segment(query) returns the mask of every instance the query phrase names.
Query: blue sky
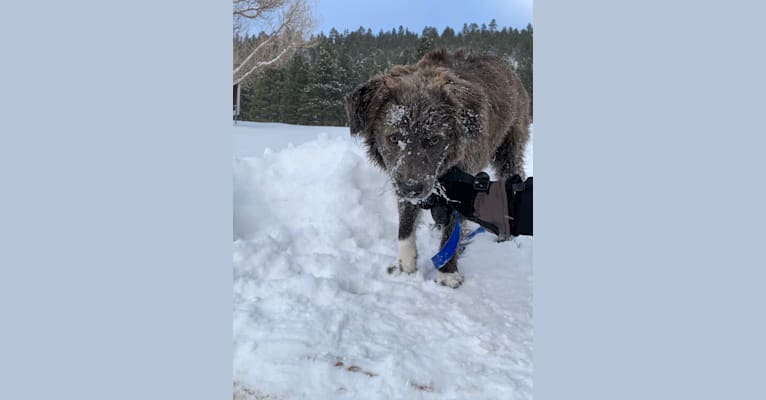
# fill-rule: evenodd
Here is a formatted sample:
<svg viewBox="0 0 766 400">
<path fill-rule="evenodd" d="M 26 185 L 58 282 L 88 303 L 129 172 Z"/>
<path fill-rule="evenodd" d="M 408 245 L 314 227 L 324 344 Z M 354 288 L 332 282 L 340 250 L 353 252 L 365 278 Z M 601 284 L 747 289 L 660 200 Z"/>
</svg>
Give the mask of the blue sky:
<svg viewBox="0 0 766 400">
<path fill-rule="evenodd" d="M 352 31 L 357 29 L 361 25 L 377 33 L 381 28 L 388 31 L 401 25 L 419 34 L 425 26 L 434 26 L 441 32 L 448 25 L 459 32 L 464 23 L 475 22 L 480 25 L 495 18 L 499 27 L 510 26 L 520 29 L 532 22 L 532 0 L 385 0 L 381 1 L 359 0 L 312 0 L 314 15 L 317 21 L 315 32 L 322 31 L 326 34 L 333 26 L 341 32 L 345 29 Z"/>
</svg>

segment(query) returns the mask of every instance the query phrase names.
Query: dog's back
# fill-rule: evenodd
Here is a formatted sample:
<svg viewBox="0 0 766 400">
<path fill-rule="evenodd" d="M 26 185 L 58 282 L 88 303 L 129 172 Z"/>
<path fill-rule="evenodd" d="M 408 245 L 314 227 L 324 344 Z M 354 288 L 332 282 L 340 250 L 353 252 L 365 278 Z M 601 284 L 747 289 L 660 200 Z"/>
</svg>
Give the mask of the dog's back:
<svg viewBox="0 0 766 400">
<path fill-rule="evenodd" d="M 483 133 L 478 141 L 479 146 L 466 154 L 467 161 L 463 166 L 472 172 L 476 172 L 491 162 L 500 175 L 507 176 L 515 173 L 524 176 L 523 165 L 524 147 L 529 139 L 528 128 L 530 120 L 529 113 L 529 97 L 521 81 L 506 61 L 496 56 L 476 54 L 464 48 L 451 54 L 442 48 L 427 54 L 414 66 L 413 72 L 445 68 L 472 85 L 476 90 L 474 95 L 477 108 L 486 112 L 483 123 Z"/>
</svg>

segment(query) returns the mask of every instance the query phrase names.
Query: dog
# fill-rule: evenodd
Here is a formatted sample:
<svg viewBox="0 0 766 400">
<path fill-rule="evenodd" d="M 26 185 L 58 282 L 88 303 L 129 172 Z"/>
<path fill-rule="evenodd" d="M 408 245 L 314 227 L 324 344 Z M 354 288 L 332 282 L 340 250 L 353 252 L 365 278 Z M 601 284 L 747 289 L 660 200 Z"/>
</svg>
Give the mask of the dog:
<svg viewBox="0 0 766 400">
<path fill-rule="evenodd" d="M 529 97 L 519 78 L 507 62 L 496 56 L 476 54 L 465 48 L 452 53 L 442 49 L 427 54 L 415 64 L 395 66 L 359 85 L 344 99 L 351 135 L 363 137 L 370 161 L 389 175 L 397 195 L 399 216 L 398 241 L 399 254 L 395 263 L 387 269 L 389 273 L 414 273 L 417 269 L 417 256 L 415 229 L 420 211 L 419 204 L 438 189 L 438 179 L 454 166 L 474 175 L 491 164 L 497 176 L 503 178 L 516 174 L 524 178 L 524 148 L 529 138 Z M 453 288 L 459 287 L 463 282 L 455 254 L 436 274 L 435 282 Z M 446 226 L 442 226 L 442 248 L 454 229 L 455 217 Z"/>
</svg>

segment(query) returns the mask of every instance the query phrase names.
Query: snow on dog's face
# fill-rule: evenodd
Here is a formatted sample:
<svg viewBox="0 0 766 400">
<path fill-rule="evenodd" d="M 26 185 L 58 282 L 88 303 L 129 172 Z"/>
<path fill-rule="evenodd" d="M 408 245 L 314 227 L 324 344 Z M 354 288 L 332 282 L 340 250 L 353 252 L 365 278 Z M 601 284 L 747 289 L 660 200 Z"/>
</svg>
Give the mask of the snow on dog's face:
<svg viewBox="0 0 766 400">
<path fill-rule="evenodd" d="M 433 191 L 436 180 L 452 166 L 450 160 L 454 159 L 454 155 L 450 151 L 450 146 L 455 140 L 454 114 L 450 105 L 421 100 L 400 104 L 392 102 L 385 107 L 382 118 L 376 130 L 376 147 L 381 156 L 399 197 L 414 201 L 420 200 L 428 196 Z"/>
<path fill-rule="evenodd" d="M 437 179 L 460 161 L 470 137 L 475 136 L 480 128 L 478 113 L 462 101 L 463 94 L 470 93 L 470 88 L 459 83 L 458 79 L 438 70 L 430 74 L 410 73 L 400 70 L 391 74 L 376 78 L 362 84 L 345 99 L 352 135 L 360 135 L 364 137 L 370 159 L 389 174 L 399 197 L 414 202 L 425 199 L 434 191 Z"/>
</svg>

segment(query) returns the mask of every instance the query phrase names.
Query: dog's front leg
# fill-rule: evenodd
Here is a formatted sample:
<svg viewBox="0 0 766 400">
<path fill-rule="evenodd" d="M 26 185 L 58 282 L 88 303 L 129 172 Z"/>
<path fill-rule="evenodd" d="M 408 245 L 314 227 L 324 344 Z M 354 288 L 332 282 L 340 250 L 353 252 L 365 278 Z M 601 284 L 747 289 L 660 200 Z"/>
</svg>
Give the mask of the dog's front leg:
<svg viewBox="0 0 766 400">
<path fill-rule="evenodd" d="M 398 237 L 399 253 L 396 263 L 388 268 L 388 273 L 394 273 L 405 272 L 409 274 L 414 273 L 417 269 L 417 255 L 415 229 L 420 210 L 418 206 L 406 201 L 399 201 L 398 212 L 399 210 L 399 226 Z"/>
<path fill-rule="evenodd" d="M 458 255 L 456 252 L 447 263 L 438 270 L 436 275 L 435 280 L 439 284 L 453 288 L 459 287 L 463 282 L 463 276 L 458 271 L 457 261 Z M 452 216 L 448 224 L 442 228 L 442 236 L 440 248 L 443 248 L 449 238 L 457 220 Z"/>
</svg>

